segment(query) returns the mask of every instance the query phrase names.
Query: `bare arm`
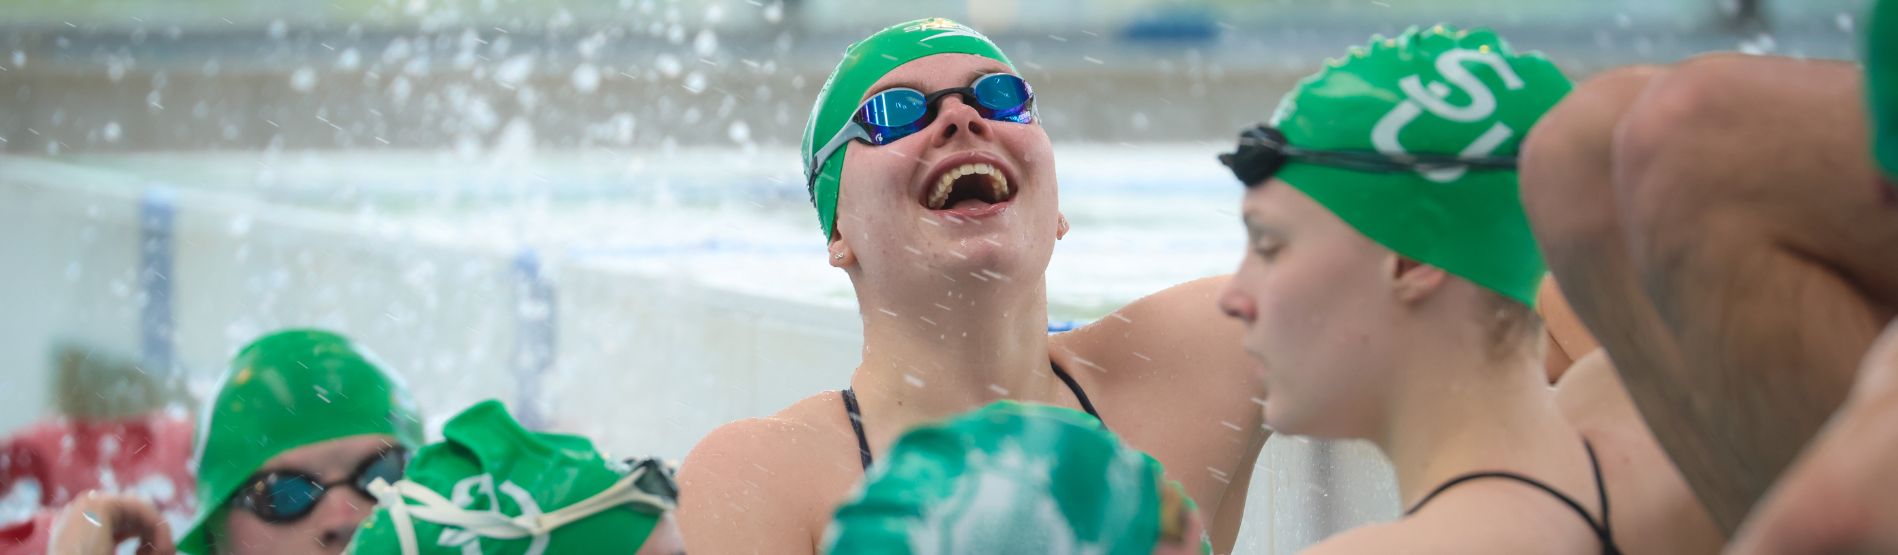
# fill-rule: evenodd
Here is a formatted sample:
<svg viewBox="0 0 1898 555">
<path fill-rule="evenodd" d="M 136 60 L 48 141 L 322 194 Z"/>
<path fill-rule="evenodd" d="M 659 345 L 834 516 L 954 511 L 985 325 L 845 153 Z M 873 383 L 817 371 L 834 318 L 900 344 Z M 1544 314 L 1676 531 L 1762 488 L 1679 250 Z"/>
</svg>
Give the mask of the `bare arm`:
<svg viewBox="0 0 1898 555">
<path fill-rule="evenodd" d="M 1898 549 L 1898 501 L 1889 494 L 1898 484 L 1890 470 L 1898 465 L 1898 321 L 1893 322 L 1874 345 L 1862 366 L 1850 397 L 1737 533 L 1732 554 L 1779 553 L 1891 552 Z"/>
<path fill-rule="evenodd" d="M 724 425 L 699 442 L 681 465 L 678 525 L 689 553 L 815 553 L 814 534 L 795 500 L 808 499 L 808 492 L 798 492 L 794 469 L 784 467 L 782 452 L 773 457 L 772 447 L 790 432 L 785 424 L 769 419 L 748 419 Z"/>
<path fill-rule="evenodd" d="M 1241 346 L 1242 325 L 1218 311 L 1215 297 L 1230 277 L 1220 276 L 1186 282 L 1140 299 L 1095 323 L 1060 337 L 1055 356 L 1077 373 L 1089 373 L 1104 381 L 1113 381 L 1138 394 L 1140 398 L 1102 408 L 1106 420 L 1126 437 L 1138 437 L 1146 441 L 1138 447 L 1153 453 L 1206 453 L 1184 465 L 1180 457 L 1168 462 L 1170 474 L 1185 483 L 1204 512 L 1216 552 L 1229 553 L 1237 536 L 1252 468 L 1267 437 L 1260 408 L 1252 399 L 1263 396 L 1263 382 L 1256 363 Z M 1185 417 L 1163 423 L 1133 414 L 1117 418 L 1114 410 L 1134 411 L 1143 406 L 1150 411 L 1172 411 Z M 1205 447 L 1209 435 L 1214 438 L 1212 450 Z M 1167 429 L 1143 429 L 1156 425 Z"/>
<path fill-rule="evenodd" d="M 1215 547 L 1223 546 L 1221 553 L 1234 553 L 1237 538 L 1242 527 L 1251 478 L 1261 449 L 1252 449 L 1250 454 L 1241 462 L 1238 472 L 1232 478 L 1232 483 L 1226 490 L 1220 511 L 1215 515 L 1217 520 L 1208 525 L 1209 535 Z"/>
</svg>

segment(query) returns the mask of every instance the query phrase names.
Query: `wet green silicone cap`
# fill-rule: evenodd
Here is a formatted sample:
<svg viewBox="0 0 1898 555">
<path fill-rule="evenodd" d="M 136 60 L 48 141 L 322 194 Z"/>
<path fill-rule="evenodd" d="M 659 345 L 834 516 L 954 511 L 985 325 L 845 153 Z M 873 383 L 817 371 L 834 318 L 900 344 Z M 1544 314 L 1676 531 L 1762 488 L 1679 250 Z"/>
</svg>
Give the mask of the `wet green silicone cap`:
<svg viewBox="0 0 1898 555">
<path fill-rule="evenodd" d="M 863 101 L 863 97 L 876 82 L 891 71 L 908 62 L 931 55 L 955 53 L 976 55 L 997 60 L 1013 69 L 1013 65 L 995 44 L 978 32 L 957 22 L 942 18 L 928 18 L 901 23 L 881 30 L 847 48 L 841 61 L 820 90 L 803 134 L 801 158 L 808 175 L 811 169 L 811 157 L 838 133 Z M 839 149 L 828 161 L 817 161 L 823 165 L 814 182 L 807 184 L 826 242 L 834 232 L 843 163 L 848 148 Z"/>
<path fill-rule="evenodd" d="M 1377 150 L 1386 154 L 1430 154 L 1480 156 L 1513 156 L 1533 124 L 1571 89 L 1571 82 L 1550 62 L 1538 54 L 1515 54 L 1502 39 L 1487 29 L 1460 30 L 1440 25 L 1427 29 L 1413 28 L 1395 38 L 1373 37 L 1367 46 L 1353 48 L 1345 58 L 1328 60 L 1324 69 L 1300 82 L 1281 102 L 1272 119 L 1293 146 L 1315 149 Z M 1546 268 L 1521 206 L 1516 171 L 1450 169 L 1379 174 L 1294 162 L 1286 164 L 1276 176 L 1311 197 L 1369 238 L 1406 257 L 1429 264 L 1531 306 Z"/>
<path fill-rule="evenodd" d="M 1125 445 L 1090 415 L 1069 409 L 1003 401 L 945 422 L 916 428 L 902 436 L 873 470 L 856 497 L 839 508 L 826 537 L 827 553 L 840 555 L 957 553 L 1112 554 L 1149 554 L 1160 537 L 1162 468 L 1156 460 Z"/>
<path fill-rule="evenodd" d="M 1898 2 L 1883 0 L 1874 5 L 1870 24 L 1866 33 L 1866 49 L 1864 57 L 1868 89 L 1867 95 L 1873 120 L 1875 158 L 1888 179 L 1898 187 Z"/>
<path fill-rule="evenodd" d="M 505 517 L 550 513 L 585 500 L 610 488 L 631 470 L 626 464 L 606 458 L 584 437 L 530 431 L 521 426 L 499 401 L 489 400 L 477 404 L 451 419 L 443 428 L 444 441 L 423 447 L 408 465 L 404 478 L 437 493 L 468 511 L 497 511 Z M 621 504 L 564 525 L 543 536 L 506 539 L 478 537 L 439 523 L 411 518 L 420 553 L 448 555 L 475 552 L 489 555 L 551 553 L 635 553 L 659 523 L 660 514 Z M 396 526 L 387 506 L 380 506 L 358 531 L 347 553 L 357 554 L 402 554 Z"/>
<path fill-rule="evenodd" d="M 371 356 L 340 335 L 319 330 L 290 330 L 272 333 L 249 344 L 234 357 L 213 399 L 204 407 L 196 437 L 197 494 L 198 512 L 177 546 L 182 553 L 210 554 L 209 533 L 220 526 L 230 496 L 266 462 L 280 453 L 320 442 L 354 436 L 378 434 L 393 436 L 398 444 L 413 449 L 423 443 L 422 423 L 413 399 L 398 377 L 384 371 Z"/>
</svg>

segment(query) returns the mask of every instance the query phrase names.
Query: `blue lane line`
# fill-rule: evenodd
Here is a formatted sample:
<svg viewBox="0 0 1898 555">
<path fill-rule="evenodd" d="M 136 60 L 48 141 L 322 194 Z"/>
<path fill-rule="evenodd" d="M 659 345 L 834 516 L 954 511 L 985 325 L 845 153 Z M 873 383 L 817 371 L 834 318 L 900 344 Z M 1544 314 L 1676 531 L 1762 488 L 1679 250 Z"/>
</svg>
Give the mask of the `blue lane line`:
<svg viewBox="0 0 1898 555">
<path fill-rule="evenodd" d="M 162 378 L 172 375 L 174 359 L 174 285 L 172 281 L 175 253 L 176 195 L 169 187 L 151 184 L 143 193 L 139 207 L 139 247 L 140 261 L 139 284 L 144 300 L 140 315 L 140 341 L 143 369 Z"/>
<path fill-rule="evenodd" d="M 519 251 L 514 258 L 511 272 L 515 283 L 514 308 L 516 324 L 515 365 L 516 397 L 512 409 L 525 428 L 542 430 L 546 421 L 540 410 L 540 403 L 542 378 L 553 368 L 556 352 L 557 295 L 553 283 L 543 275 L 541 258 L 536 250 L 530 248 Z"/>
</svg>

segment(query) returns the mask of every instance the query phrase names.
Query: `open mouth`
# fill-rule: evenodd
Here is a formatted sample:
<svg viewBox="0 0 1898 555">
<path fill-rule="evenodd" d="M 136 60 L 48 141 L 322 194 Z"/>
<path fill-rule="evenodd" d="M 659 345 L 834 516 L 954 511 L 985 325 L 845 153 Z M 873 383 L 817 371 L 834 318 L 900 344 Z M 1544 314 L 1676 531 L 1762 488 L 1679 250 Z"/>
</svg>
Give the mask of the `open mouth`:
<svg viewBox="0 0 1898 555">
<path fill-rule="evenodd" d="M 971 162 L 952 167 L 941 174 L 922 200 L 923 206 L 931 210 L 976 210 L 1012 200 L 1015 193 L 1003 172 L 991 164 L 979 162 Z"/>
</svg>

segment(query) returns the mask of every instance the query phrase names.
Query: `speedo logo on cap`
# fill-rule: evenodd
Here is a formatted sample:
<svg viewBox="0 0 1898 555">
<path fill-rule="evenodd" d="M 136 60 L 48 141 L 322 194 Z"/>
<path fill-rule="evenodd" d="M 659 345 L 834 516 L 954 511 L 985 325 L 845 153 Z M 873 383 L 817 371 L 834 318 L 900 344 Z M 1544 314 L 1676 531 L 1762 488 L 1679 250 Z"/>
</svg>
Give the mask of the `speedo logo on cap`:
<svg viewBox="0 0 1898 555">
<path fill-rule="evenodd" d="M 1458 123 L 1470 123 L 1482 121 L 1496 114 L 1497 102 L 1494 92 L 1465 67 L 1466 62 L 1488 65 L 1501 77 L 1507 90 L 1519 90 L 1525 86 L 1523 81 L 1500 55 L 1490 50 L 1455 49 L 1446 52 L 1436 57 L 1435 68 L 1445 82 L 1433 80 L 1425 83 L 1419 75 L 1410 75 L 1399 80 L 1399 87 L 1407 97 L 1379 119 L 1372 130 L 1371 142 L 1379 152 L 1389 155 L 1410 155 L 1399 140 L 1399 134 L 1425 111 L 1442 119 Z M 1458 154 L 1467 157 L 1487 156 L 1515 135 L 1516 131 L 1498 120 Z M 1455 167 L 1420 172 L 1423 177 L 1439 183 L 1450 183 L 1462 177 L 1467 168 Z M 1451 105 L 1446 99 L 1452 94 L 1452 85 L 1469 96 L 1469 104 L 1464 106 Z"/>
<path fill-rule="evenodd" d="M 959 23 L 943 18 L 931 18 L 903 28 L 903 32 L 934 31 L 942 31 L 942 32 L 922 39 L 918 42 L 925 42 L 939 38 L 951 36 L 961 36 L 979 39 L 987 41 L 986 37 L 973 29 Z"/>
</svg>

